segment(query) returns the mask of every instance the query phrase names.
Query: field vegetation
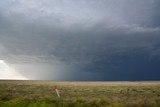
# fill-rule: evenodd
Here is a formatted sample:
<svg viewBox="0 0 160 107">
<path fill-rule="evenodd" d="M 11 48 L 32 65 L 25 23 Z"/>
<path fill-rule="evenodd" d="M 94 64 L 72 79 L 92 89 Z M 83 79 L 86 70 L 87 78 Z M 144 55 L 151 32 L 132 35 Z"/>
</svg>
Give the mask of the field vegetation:
<svg viewBox="0 0 160 107">
<path fill-rule="evenodd" d="M 9 81 L 1 80 L 0 83 L 0 107 L 160 107 L 160 83 L 159 81 L 137 82 L 85 82 L 53 81 L 28 81 L 30 80 L 22 81 Z M 57 97 L 54 87 L 55 85 L 57 86 L 60 94 L 60 98 Z"/>
</svg>

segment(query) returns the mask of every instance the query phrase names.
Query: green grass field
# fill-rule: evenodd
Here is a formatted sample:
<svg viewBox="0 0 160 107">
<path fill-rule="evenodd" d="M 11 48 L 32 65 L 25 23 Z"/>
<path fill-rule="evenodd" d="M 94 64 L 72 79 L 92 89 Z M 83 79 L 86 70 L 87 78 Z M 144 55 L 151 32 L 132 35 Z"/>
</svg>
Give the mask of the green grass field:
<svg viewBox="0 0 160 107">
<path fill-rule="evenodd" d="M 0 107 L 160 107 L 160 81 L 136 82 L 84 82 L 78 82 L 56 81 L 32 81 L 26 80 L 28 81 L 7 81 L 1 80 L 0 83 Z M 61 97 L 59 99 L 57 96 L 55 91 L 53 87 L 55 87 L 53 86 L 57 85 Z"/>
</svg>

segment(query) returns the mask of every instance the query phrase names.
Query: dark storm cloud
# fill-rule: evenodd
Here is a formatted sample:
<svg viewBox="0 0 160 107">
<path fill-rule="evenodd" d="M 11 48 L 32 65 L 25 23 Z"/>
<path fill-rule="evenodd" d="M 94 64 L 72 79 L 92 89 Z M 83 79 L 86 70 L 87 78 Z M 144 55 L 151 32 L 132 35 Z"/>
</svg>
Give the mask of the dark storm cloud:
<svg viewBox="0 0 160 107">
<path fill-rule="evenodd" d="M 78 80 L 125 80 L 148 79 L 159 79 L 160 75 L 158 72 L 160 69 L 159 65 L 160 57 L 160 37 L 159 8 L 160 2 L 157 0 L 118 0 L 83 0 L 79 1 L 71 0 L 53 0 L 55 1 L 47 0 L 34 0 L 30 1 L 22 0 L 2 0 L 0 3 L 0 58 L 11 64 L 13 64 L 15 68 L 31 79 L 55 79 Z"/>
</svg>

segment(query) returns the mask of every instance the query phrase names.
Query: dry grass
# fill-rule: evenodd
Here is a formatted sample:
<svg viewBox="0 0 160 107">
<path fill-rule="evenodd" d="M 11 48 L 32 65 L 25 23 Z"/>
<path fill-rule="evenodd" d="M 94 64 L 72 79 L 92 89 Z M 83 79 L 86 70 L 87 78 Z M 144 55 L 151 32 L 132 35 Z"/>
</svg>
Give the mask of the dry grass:
<svg viewBox="0 0 160 107">
<path fill-rule="evenodd" d="M 39 106 L 42 102 L 44 106 L 48 104 L 49 107 L 49 105 L 53 107 L 57 105 L 57 99 L 59 104 L 63 107 L 106 107 L 131 106 L 139 107 L 144 106 L 152 106 L 156 107 L 160 106 L 160 83 L 159 81 L 155 81 L 129 82 L 131 81 L 125 82 L 121 81 L 115 82 L 75 82 L 69 81 L 71 82 L 65 81 L 7 81 L 1 80 L 0 83 L 0 106 L 3 105 L 12 103 L 17 101 L 22 102 L 27 105 L 22 105 L 27 107 L 28 106 L 35 105 Z M 56 94 L 53 88 L 54 84 L 58 86 L 61 97 L 62 98 L 58 99 L 57 98 Z"/>
</svg>

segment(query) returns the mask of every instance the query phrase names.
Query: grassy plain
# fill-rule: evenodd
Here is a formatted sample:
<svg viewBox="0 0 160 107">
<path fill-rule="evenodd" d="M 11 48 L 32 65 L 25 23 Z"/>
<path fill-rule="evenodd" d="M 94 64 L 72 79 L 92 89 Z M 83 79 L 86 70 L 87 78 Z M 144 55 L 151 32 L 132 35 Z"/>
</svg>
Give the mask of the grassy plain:
<svg viewBox="0 0 160 107">
<path fill-rule="evenodd" d="M 0 80 L 0 107 L 160 107 L 160 81 L 153 81 L 131 82 L 125 82 L 121 81 L 115 82 L 83 82 L 61 81 L 32 81 L 28 80 L 24 81 L 20 80 L 15 81 L 7 80 Z M 55 84 L 58 88 L 61 97 L 59 98 L 58 98 L 54 89 Z"/>
</svg>

